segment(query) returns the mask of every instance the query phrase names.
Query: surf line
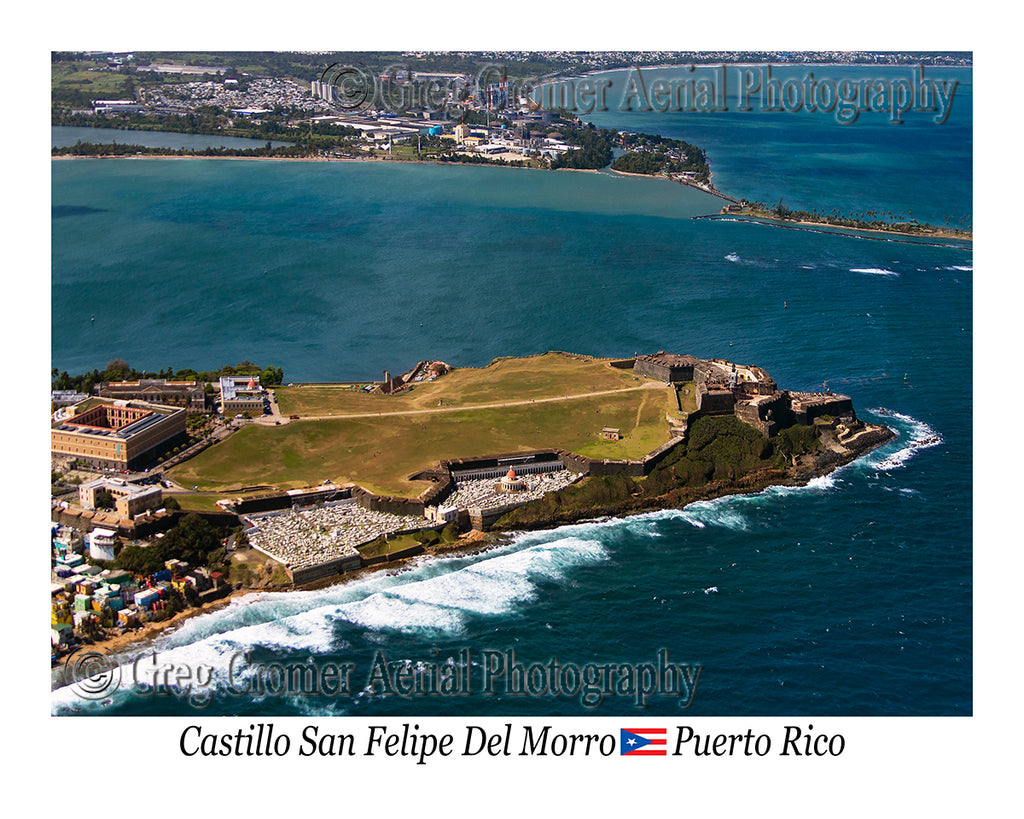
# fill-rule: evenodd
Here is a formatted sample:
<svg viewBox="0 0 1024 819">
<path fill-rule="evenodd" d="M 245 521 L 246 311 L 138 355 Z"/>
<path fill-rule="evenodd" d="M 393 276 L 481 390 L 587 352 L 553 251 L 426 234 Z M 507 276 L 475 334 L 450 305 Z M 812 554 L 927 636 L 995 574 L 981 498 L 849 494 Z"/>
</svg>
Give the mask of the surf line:
<svg viewBox="0 0 1024 819">
<path fill-rule="evenodd" d="M 826 227 L 815 227 L 807 225 L 788 224 L 774 220 L 748 218 L 725 214 L 708 214 L 689 217 L 694 220 L 708 220 L 730 222 L 740 222 L 827 235 L 840 236 L 874 241 L 900 243 L 972 251 L 972 247 L 959 244 L 938 243 L 898 237 L 888 234 L 884 236 L 872 236 L 857 232 L 855 228 L 839 229 L 830 229 Z"/>
</svg>

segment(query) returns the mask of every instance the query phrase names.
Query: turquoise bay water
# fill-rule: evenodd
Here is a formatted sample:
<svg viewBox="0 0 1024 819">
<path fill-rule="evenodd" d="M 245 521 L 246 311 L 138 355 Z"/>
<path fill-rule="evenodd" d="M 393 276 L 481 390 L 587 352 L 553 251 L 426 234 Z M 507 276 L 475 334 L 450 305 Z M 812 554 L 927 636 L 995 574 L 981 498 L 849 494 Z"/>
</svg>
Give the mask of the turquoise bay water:
<svg viewBox="0 0 1024 819">
<path fill-rule="evenodd" d="M 973 261 L 970 249 L 833 236 L 743 223 L 690 219 L 720 208 L 720 200 L 670 183 L 600 174 L 355 163 L 144 160 L 53 162 L 52 362 L 69 373 L 99 367 L 118 355 L 137 367 L 213 367 L 246 359 L 283 367 L 287 381 L 365 379 L 437 356 L 456 366 L 482 366 L 495 356 L 561 349 L 603 356 L 668 349 L 762 365 L 785 388 L 828 387 L 851 395 L 860 415 L 892 425 L 900 438 L 873 454 L 803 489 L 779 489 L 625 519 L 587 522 L 547 532 L 514 535 L 501 548 L 479 555 L 416 563 L 400 575 L 381 574 L 323 591 L 251 596 L 186 624 L 157 643 L 163 660 L 214 667 L 214 700 L 204 708 L 172 696 L 147 698 L 121 690 L 107 703 L 89 705 L 64 688 L 53 692 L 54 712 L 118 714 L 680 714 L 678 702 L 661 697 L 639 712 L 630 698 L 610 697 L 592 710 L 571 696 L 533 698 L 480 692 L 481 652 L 513 650 L 526 663 L 653 662 L 657 652 L 704 667 L 689 715 L 872 714 L 969 714 L 972 710 L 972 432 L 970 407 Z M 355 681 L 364 682 L 378 650 L 391 660 L 442 664 L 467 648 L 476 664 L 471 697 L 397 697 L 361 693 L 331 697 L 236 697 L 227 676 L 231 656 L 248 652 L 247 662 L 353 662 Z M 970 189 L 970 168 L 950 164 L 951 191 Z M 787 202 L 806 191 L 795 170 L 785 174 Z M 906 184 L 916 212 L 931 200 L 931 191 Z M 969 212 L 971 201 L 949 193 L 952 205 Z"/>
<path fill-rule="evenodd" d="M 680 138 L 704 148 L 711 162 L 714 185 L 732 196 L 774 204 L 781 200 L 792 209 L 836 208 L 842 213 L 855 213 L 870 209 L 912 216 L 922 222 L 955 224 L 959 217 L 972 214 L 973 103 L 972 68 L 926 67 L 924 81 L 955 83 L 945 123 L 936 124 L 938 113 L 908 112 L 896 124 L 889 113 L 860 113 L 854 122 L 838 122 L 835 114 L 820 110 L 770 111 L 758 92 L 747 95 L 748 114 L 738 110 L 742 93 L 742 69 L 731 65 L 725 72 L 728 112 L 663 113 L 635 110 L 625 114 L 618 110 L 630 86 L 629 71 L 604 72 L 593 76 L 613 83 L 607 92 L 607 112 L 594 112 L 585 118 L 599 126 Z M 772 66 L 772 79 L 837 86 L 845 81 L 894 83 L 920 81 L 918 66 Z M 692 73 L 684 68 L 641 69 L 645 90 L 659 79 L 671 84 L 697 77 L 717 81 L 716 90 L 721 87 L 719 68 L 698 66 Z M 766 65 L 751 68 L 766 87 L 769 76 Z"/>
<path fill-rule="evenodd" d="M 51 143 L 53 147 L 65 147 L 72 146 L 79 142 L 101 144 L 139 145 L 143 146 L 176 149 L 193 149 L 200 150 L 211 147 L 251 148 L 264 146 L 267 140 L 215 135 L 193 134 L 139 130 L 68 126 L 51 126 Z M 272 148 L 291 143 L 271 139 Z"/>
</svg>

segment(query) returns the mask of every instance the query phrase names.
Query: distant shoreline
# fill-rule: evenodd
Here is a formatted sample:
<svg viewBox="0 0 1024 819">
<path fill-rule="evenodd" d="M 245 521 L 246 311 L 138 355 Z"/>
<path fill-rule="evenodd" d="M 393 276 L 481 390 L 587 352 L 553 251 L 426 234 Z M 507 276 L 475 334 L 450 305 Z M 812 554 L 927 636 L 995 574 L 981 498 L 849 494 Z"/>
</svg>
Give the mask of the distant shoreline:
<svg viewBox="0 0 1024 819">
<path fill-rule="evenodd" d="M 624 176 L 653 179 L 659 179 L 668 182 L 672 182 L 710 195 L 737 204 L 738 200 L 716 189 L 709 189 L 693 182 L 683 179 L 676 179 L 665 176 L 661 174 L 647 174 L 617 170 L 613 168 L 609 167 L 610 172 Z"/>
<path fill-rule="evenodd" d="M 967 235 L 941 228 L 936 228 L 931 232 L 916 232 L 894 228 L 879 228 L 859 227 L 807 220 L 778 218 L 744 211 L 735 213 L 722 213 L 693 217 L 715 221 L 735 221 L 845 236 L 852 236 L 870 239 L 895 238 L 909 243 L 930 244 L 929 239 L 958 241 L 973 244 L 973 234 Z M 879 236 L 860 236 L 865 233 L 879 234 Z"/>
<path fill-rule="evenodd" d="M 52 155 L 51 160 L 191 160 L 196 159 L 289 162 L 326 162 L 383 163 L 428 165 L 435 166 L 469 166 L 558 173 L 564 171 L 576 173 L 599 174 L 606 172 L 622 176 L 672 182 L 713 197 L 737 203 L 735 198 L 716 190 L 711 190 L 684 180 L 669 179 L 659 175 L 633 173 L 615 170 L 610 167 L 599 169 L 569 168 L 547 169 L 519 165 L 491 163 L 427 162 L 416 160 L 396 160 L 385 157 L 296 157 L 213 155 L 195 154 L 173 155 L 99 155 Z"/>
<path fill-rule="evenodd" d="M 973 244 L 973 234 L 967 235 L 937 227 L 934 232 L 920 233 L 892 228 L 863 228 L 812 221 L 771 217 L 745 210 L 733 213 L 710 213 L 690 218 L 726 221 L 735 221 L 863 238 L 896 238 L 913 243 L 915 239 L 953 240 Z M 130 154 L 114 155 L 90 154 L 86 155 L 51 155 L 51 160 L 229 160 L 325 163 L 386 163 L 443 166 L 467 166 L 550 172 L 550 169 L 536 168 L 520 165 L 489 163 L 440 162 L 416 160 L 398 160 L 380 156 L 342 157 L 321 157 L 250 156 L 190 154 L 171 155 L 161 154 Z M 662 175 L 646 174 L 616 170 L 609 166 L 601 169 L 558 168 L 553 170 L 593 174 L 605 172 L 621 176 L 673 182 L 715 198 L 737 203 L 743 201 L 716 189 L 709 189 L 686 180 L 668 178 Z M 866 233 L 879 235 L 879 237 L 862 236 Z M 929 244 L 926 240 L 916 243 Z"/>
<path fill-rule="evenodd" d="M 717 61 L 696 63 L 690 62 L 649 65 L 634 65 L 609 68 L 592 69 L 580 74 L 571 75 L 572 78 L 579 78 L 616 71 L 627 71 L 637 68 L 641 70 L 688 69 L 691 65 L 697 68 L 718 68 L 724 65 L 729 68 L 746 68 L 770 65 L 779 68 L 819 68 L 826 67 L 847 68 L 864 67 L 885 69 L 916 68 L 922 64 L 925 68 L 940 69 L 973 70 L 973 65 L 951 65 L 931 64 L 923 62 L 905 63 L 873 63 L 867 62 L 857 63 L 819 62 L 783 62 L 767 60 L 759 62 L 744 61 L 740 62 Z"/>
</svg>

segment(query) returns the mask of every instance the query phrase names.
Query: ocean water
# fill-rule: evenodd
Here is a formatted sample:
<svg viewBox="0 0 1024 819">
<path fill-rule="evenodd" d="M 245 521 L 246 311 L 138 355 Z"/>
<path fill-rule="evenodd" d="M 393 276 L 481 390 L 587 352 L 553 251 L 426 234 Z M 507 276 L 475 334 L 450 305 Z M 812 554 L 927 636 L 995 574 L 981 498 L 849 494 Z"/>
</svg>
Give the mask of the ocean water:
<svg viewBox="0 0 1024 819">
<path fill-rule="evenodd" d="M 59 686 L 51 696 L 54 713 L 113 714 L 600 715 L 865 715 L 970 714 L 972 710 L 972 252 L 954 242 L 909 243 L 689 218 L 717 211 L 722 201 L 671 183 L 599 173 L 551 173 L 499 168 L 202 160 L 52 163 L 52 364 L 73 373 L 99 366 L 118 355 L 137 367 L 210 367 L 247 359 L 283 367 L 287 381 L 365 379 L 435 356 L 457 366 L 482 366 L 496 356 L 558 350 L 616 356 L 665 349 L 762 365 L 783 387 L 847 392 L 863 418 L 887 423 L 897 440 L 805 488 L 776 489 L 622 519 L 595 520 L 544 532 L 516 533 L 482 554 L 415 562 L 403 573 L 385 572 L 322 591 L 250 595 L 158 639 L 160 662 L 212 669 L 202 697 L 150 696 L 128 684 L 98 703 Z M 594 707 L 569 694 L 527 696 L 481 685 L 486 662 L 511 650 L 524 665 L 651 664 L 663 649 L 671 661 L 703 668 L 687 710 L 673 697 L 653 697 L 642 710 L 629 696 L 608 695 Z M 403 695 L 363 690 L 377 658 L 441 668 L 461 660 L 471 658 L 467 696 Z M 318 667 L 352 662 L 351 692 L 329 696 L 239 695 L 266 667 L 309 662 Z M 922 136 L 919 151 L 905 154 L 907 203 L 926 211 L 935 194 L 913 181 L 939 148 Z M 949 209 L 970 213 L 971 164 L 948 163 Z M 776 187 L 789 203 L 807 195 L 802 155 L 779 173 Z M 789 138 L 812 139 L 804 124 L 775 132 L 775 154 Z M 741 161 L 708 150 L 716 170 Z M 864 135 L 883 158 L 892 141 Z M 840 151 L 821 127 L 820 153 Z"/>
<path fill-rule="evenodd" d="M 759 66 L 725 68 L 724 111 L 666 112 L 635 110 L 622 114 L 624 103 L 637 110 L 640 98 L 629 93 L 643 81 L 647 102 L 654 108 L 657 100 L 651 91 L 659 79 L 670 88 L 689 81 L 709 80 L 719 95 L 723 86 L 721 67 L 641 69 L 640 79 L 628 70 L 596 73 L 593 80 L 612 82 L 606 93 L 606 112 L 595 111 L 584 118 L 598 126 L 674 137 L 704 147 L 712 166 L 713 181 L 718 189 L 735 197 L 807 210 L 816 208 L 850 214 L 871 210 L 913 217 L 924 222 L 955 225 L 972 214 L 973 100 L 972 68 L 926 66 L 923 70 L 915 66 L 772 66 Z M 743 93 L 744 81 L 767 88 L 769 80 L 782 84 L 792 80 L 806 90 L 813 83 L 845 93 L 858 86 L 908 82 L 916 85 L 943 82 L 952 90 L 945 122 L 935 122 L 943 114 L 938 102 L 926 96 L 924 101 L 939 111 L 907 111 L 894 123 L 892 114 L 883 111 L 885 101 L 859 95 L 859 106 L 876 110 L 859 112 L 853 122 L 840 122 L 836 108 L 831 112 L 805 105 L 797 110 L 768 110 L 773 103 L 759 92 Z M 744 101 L 751 111 L 739 111 Z"/>
</svg>

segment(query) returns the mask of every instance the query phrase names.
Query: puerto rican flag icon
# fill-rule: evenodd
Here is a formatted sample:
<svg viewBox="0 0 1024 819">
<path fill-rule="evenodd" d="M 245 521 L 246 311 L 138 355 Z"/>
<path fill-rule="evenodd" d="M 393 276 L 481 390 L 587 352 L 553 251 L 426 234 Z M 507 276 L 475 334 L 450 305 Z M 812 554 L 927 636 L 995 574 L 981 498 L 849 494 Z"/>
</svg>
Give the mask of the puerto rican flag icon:
<svg viewBox="0 0 1024 819">
<path fill-rule="evenodd" d="M 630 729 L 620 729 L 620 755 L 641 756 L 666 756 L 666 742 L 667 728 L 632 728 Z"/>
</svg>

